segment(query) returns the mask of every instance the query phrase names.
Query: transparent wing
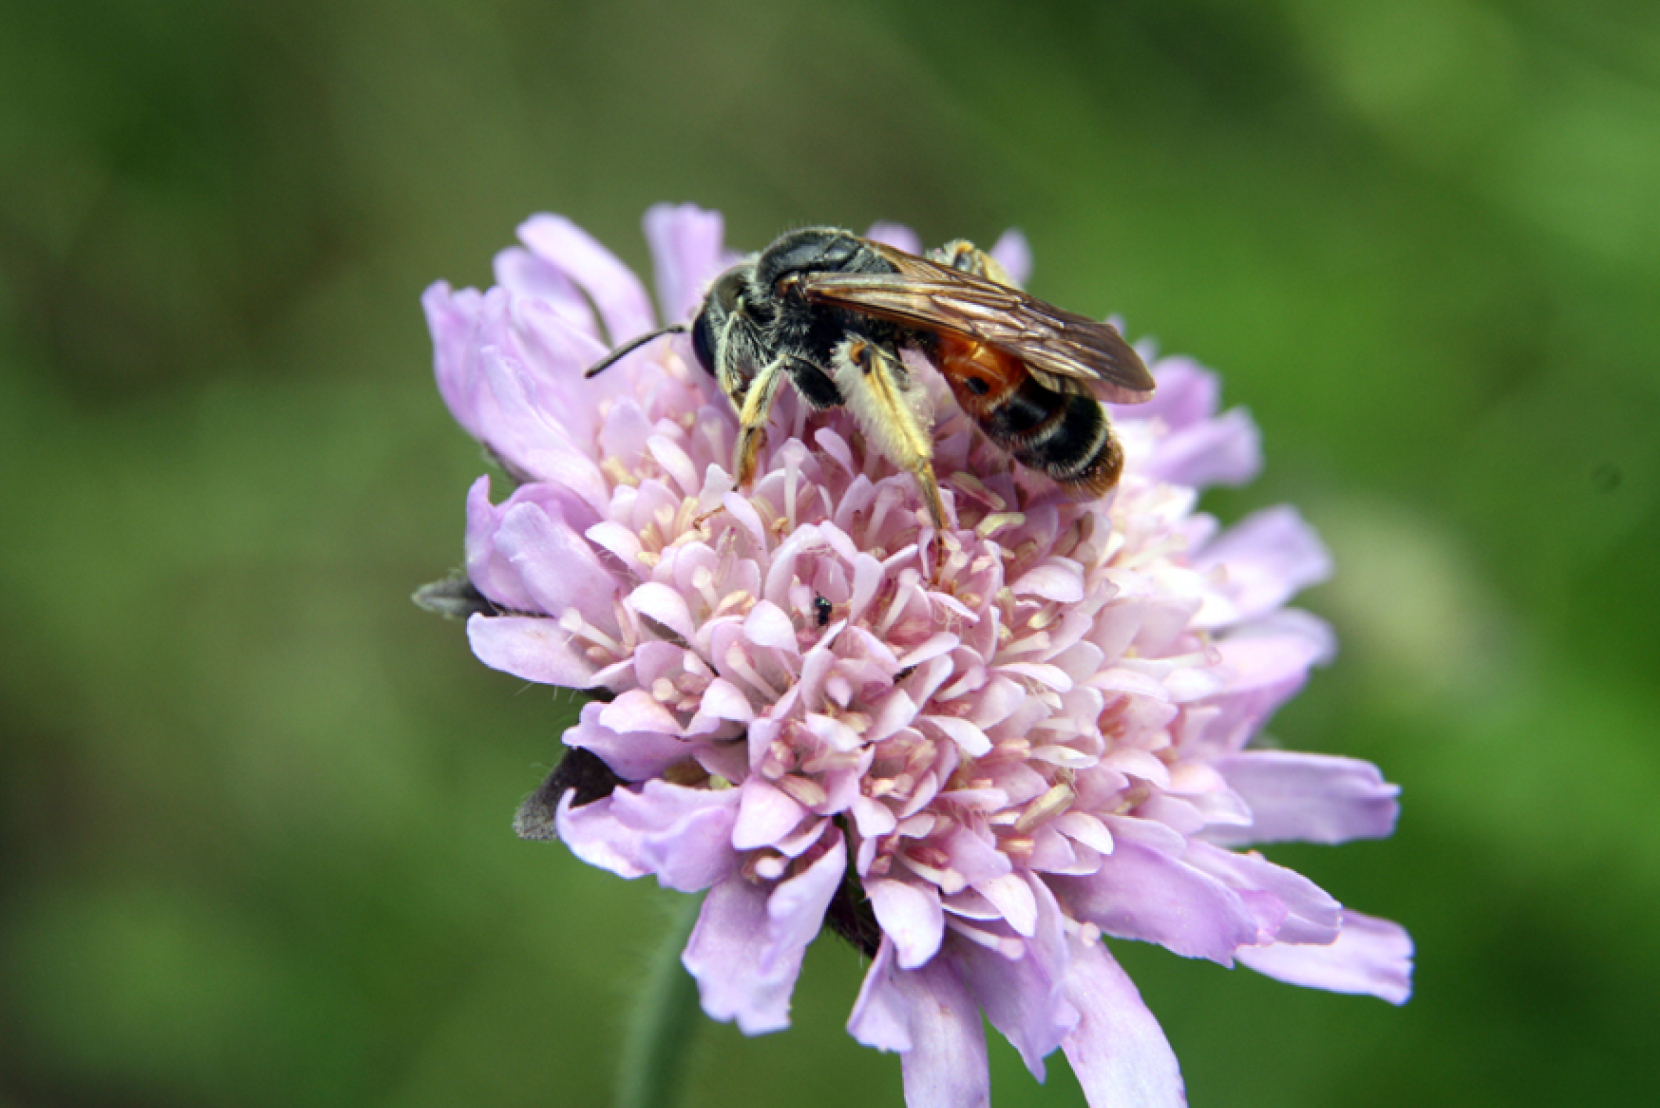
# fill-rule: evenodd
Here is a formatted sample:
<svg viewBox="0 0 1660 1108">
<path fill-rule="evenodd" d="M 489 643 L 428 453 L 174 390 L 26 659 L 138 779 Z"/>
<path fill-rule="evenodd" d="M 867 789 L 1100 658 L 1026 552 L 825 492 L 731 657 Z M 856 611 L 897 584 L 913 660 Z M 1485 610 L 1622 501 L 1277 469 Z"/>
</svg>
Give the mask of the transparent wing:
<svg viewBox="0 0 1660 1108">
<path fill-rule="evenodd" d="M 800 288 L 809 301 L 837 306 L 928 331 L 948 331 L 982 341 L 1024 362 L 1031 370 L 1084 382 L 1102 398 L 1115 403 L 1134 403 L 1151 398 L 1155 383 L 1139 356 L 1113 326 L 1055 307 L 1017 289 L 870 241 L 869 246 L 897 268 L 893 273 L 814 272 L 800 276 Z"/>
</svg>

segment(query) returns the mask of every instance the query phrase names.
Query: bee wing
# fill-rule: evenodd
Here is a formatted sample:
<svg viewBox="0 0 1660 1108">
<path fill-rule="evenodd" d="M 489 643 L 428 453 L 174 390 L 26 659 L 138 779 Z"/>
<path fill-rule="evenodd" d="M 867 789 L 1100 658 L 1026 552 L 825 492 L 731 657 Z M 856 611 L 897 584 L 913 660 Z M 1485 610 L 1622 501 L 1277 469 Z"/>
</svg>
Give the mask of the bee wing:
<svg viewBox="0 0 1660 1108">
<path fill-rule="evenodd" d="M 1134 403 L 1150 399 L 1156 384 L 1140 358 L 1113 326 L 1055 307 L 1017 289 L 878 244 L 867 244 L 897 268 L 897 273 L 817 272 L 801 275 L 800 288 L 808 300 L 890 320 L 925 331 L 948 331 L 982 341 L 1024 362 L 1031 370 L 1084 382 L 1101 398 L 1116 403 Z"/>
</svg>

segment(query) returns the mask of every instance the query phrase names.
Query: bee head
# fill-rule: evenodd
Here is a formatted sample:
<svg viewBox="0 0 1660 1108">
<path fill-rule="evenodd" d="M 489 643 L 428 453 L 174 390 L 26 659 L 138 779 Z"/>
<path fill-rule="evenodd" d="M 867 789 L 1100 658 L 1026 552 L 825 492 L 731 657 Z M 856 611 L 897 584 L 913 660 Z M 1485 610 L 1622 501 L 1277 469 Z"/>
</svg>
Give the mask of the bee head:
<svg viewBox="0 0 1660 1108">
<path fill-rule="evenodd" d="M 727 325 L 732 316 L 745 310 L 744 293 L 749 278 L 753 271 L 753 265 L 746 264 L 731 267 L 714 282 L 692 326 L 692 341 L 695 354 L 702 367 L 712 375 L 717 375 L 718 347 Z"/>
</svg>

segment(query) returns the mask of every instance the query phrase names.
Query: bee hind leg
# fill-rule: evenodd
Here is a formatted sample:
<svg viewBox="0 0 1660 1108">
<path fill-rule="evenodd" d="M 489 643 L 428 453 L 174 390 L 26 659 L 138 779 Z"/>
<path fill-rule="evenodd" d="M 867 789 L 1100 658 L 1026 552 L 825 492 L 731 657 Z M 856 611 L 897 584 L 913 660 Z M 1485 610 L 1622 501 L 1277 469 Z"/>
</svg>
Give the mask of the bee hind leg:
<svg viewBox="0 0 1660 1108">
<path fill-rule="evenodd" d="M 932 417 L 925 392 L 895 353 L 862 338 L 850 338 L 836 347 L 832 377 L 856 421 L 878 451 L 915 477 L 935 531 L 934 546 L 936 565 L 943 550 L 943 534 L 946 529 L 944 505 L 932 463 Z"/>
</svg>

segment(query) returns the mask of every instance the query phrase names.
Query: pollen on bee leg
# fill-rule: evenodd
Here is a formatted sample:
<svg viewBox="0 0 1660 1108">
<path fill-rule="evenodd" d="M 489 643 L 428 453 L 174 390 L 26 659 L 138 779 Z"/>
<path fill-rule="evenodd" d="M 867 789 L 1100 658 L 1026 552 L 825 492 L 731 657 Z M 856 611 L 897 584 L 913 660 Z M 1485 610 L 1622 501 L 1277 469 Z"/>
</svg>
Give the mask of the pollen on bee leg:
<svg viewBox="0 0 1660 1108">
<path fill-rule="evenodd" d="M 945 510 L 939 485 L 931 461 L 925 460 L 913 471 L 922 490 L 928 513 L 936 531 L 943 532 L 946 528 Z"/>
<path fill-rule="evenodd" d="M 733 477 L 737 487 L 746 488 L 753 482 L 758 465 L 759 454 L 766 441 L 766 432 L 763 426 L 746 427 L 741 428 L 736 446 L 733 467 Z"/>
</svg>

